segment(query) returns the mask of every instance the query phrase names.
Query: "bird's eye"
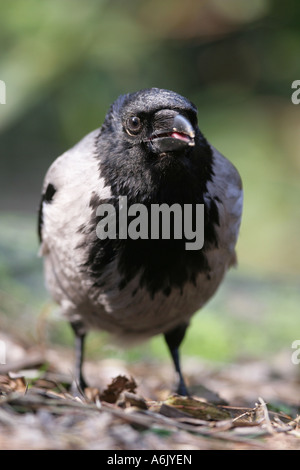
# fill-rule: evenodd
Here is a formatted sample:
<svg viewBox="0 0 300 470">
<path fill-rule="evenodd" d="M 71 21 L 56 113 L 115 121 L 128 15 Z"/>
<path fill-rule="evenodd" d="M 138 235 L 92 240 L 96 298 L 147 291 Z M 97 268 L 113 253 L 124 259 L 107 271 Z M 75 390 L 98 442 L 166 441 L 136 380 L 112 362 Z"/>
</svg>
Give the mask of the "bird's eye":
<svg viewBox="0 0 300 470">
<path fill-rule="evenodd" d="M 141 129 L 142 125 L 141 119 L 137 116 L 133 116 L 129 118 L 126 123 L 126 128 L 127 132 L 131 135 L 135 135 L 139 133 Z"/>
</svg>

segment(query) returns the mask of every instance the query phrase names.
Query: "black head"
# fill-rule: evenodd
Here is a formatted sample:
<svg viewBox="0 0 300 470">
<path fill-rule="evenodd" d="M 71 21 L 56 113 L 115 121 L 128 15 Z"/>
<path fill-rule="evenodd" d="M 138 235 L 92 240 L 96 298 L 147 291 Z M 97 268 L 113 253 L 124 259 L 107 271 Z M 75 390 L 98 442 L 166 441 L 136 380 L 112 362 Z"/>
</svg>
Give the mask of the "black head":
<svg viewBox="0 0 300 470">
<path fill-rule="evenodd" d="M 152 158 L 163 157 L 171 153 L 184 153 L 190 147 L 195 146 L 195 138 L 197 123 L 197 111 L 195 106 L 189 101 L 175 93 L 170 91 L 154 88 L 142 91 L 120 98 L 123 103 L 120 113 L 120 121 L 124 133 L 124 137 L 129 145 L 138 145 L 145 149 Z"/>
<path fill-rule="evenodd" d="M 101 161 L 101 169 L 104 175 L 108 176 L 108 181 L 114 192 L 114 185 L 118 185 L 114 193 L 127 195 L 127 189 L 134 190 L 136 194 L 141 194 L 146 187 L 149 195 L 149 188 L 155 188 L 166 183 L 171 187 L 173 182 L 178 187 L 179 180 L 184 182 L 185 174 L 188 178 L 195 173 L 196 167 L 203 172 L 199 180 L 207 180 L 206 170 L 208 161 L 211 157 L 211 151 L 210 147 L 198 128 L 197 119 L 197 108 L 192 102 L 172 91 L 156 88 L 151 88 L 120 96 L 112 105 L 106 117 L 99 137 L 98 148 Z"/>
</svg>

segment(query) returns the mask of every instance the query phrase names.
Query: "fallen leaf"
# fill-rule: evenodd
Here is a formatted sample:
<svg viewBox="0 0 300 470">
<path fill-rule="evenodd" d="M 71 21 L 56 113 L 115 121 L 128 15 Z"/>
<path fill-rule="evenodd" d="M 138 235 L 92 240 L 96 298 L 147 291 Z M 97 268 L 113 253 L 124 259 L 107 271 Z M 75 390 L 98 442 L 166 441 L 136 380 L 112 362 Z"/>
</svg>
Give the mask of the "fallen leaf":
<svg viewBox="0 0 300 470">
<path fill-rule="evenodd" d="M 100 394 L 100 400 L 109 403 L 116 403 L 121 394 L 125 390 L 129 392 L 134 393 L 137 387 L 136 383 L 132 377 L 129 379 L 125 376 L 118 375 L 120 376 L 115 377 L 105 390 Z"/>
<path fill-rule="evenodd" d="M 178 417 L 182 417 L 182 414 L 189 415 L 201 420 L 212 421 L 216 421 L 230 419 L 231 417 L 230 413 L 222 408 L 222 407 L 198 400 L 194 398 L 188 397 L 183 397 L 175 395 L 165 400 L 162 404 L 171 408 L 178 413 Z M 160 412 L 164 411 L 163 405 Z M 174 414 L 173 412 L 173 417 L 175 417 Z"/>
<path fill-rule="evenodd" d="M 0 393 L 8 394 L 14 392 L 25 393 L 27 389 L 27 385 L 25 380 L 24 377 L 20 377 L 12 378 L 7 375 L 1 375 L 0 378 Z"/>
</svg>

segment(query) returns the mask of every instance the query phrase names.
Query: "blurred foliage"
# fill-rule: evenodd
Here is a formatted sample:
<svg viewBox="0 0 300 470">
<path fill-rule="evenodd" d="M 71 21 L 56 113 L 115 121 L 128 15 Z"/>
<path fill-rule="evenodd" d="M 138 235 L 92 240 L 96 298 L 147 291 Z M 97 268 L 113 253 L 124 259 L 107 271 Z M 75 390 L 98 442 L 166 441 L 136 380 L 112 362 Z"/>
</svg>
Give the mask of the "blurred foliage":
<svg viewBox="0 0 300 470">
<path fill-rule="evenodd" d="M 299 243 L 300 108 L 291 103 L 291 83 L 300 77 L 300 63 L 298 55 L 300 43 L 300 3 L 294 0 L 283 3 L 278 0 L 164 0 L 126 0 L 70 0 L 43 2 L 36 0 L 16 0 L 1 4 L 0 27 L 0 79 L 5 81 L 7 90 L 6 103 L 0 107 L 0 310 L 16 320 L 29 317 L 23 328 L 30 330 L 47 296 L 42 282 L 42 263 L 37 257 L 36 214 L 43 177 L 51 162 L 88 132 L 100 126 L 110 104 L 120 94 L 151 86 L 171 89 L 188 97 L 198 106 L 200 127 L 208 139 L 237 166 L 242 176 L 245 190 L 245 207 L 238 249 L 240 268 L 230 275 L 220 292 L 204 312 L 196 318 L 185 347 L 188 353 L 198 352 L 215 359 L 234 356 L 244 347 L 245 353 L 253 353 L 285 345 L 300 330 L 297 318 L 300 302 L 298 289 L 300 261 Z M 234 309 L 230 302 L 238 298 L 240 302 Z M 160 351 L 159 343 L 155 340 L 155 350 Z"/>
</svg>

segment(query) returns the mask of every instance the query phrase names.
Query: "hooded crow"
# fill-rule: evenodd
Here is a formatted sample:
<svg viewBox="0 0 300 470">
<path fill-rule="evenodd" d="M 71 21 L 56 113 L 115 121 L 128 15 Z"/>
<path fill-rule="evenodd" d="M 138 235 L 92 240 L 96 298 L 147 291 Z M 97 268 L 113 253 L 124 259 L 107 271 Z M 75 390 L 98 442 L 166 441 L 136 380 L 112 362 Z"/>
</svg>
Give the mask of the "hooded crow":
<svg viewBox="0 0 300 470">
<path fill-rule="evenodd" d="M 120 96 L 111 106 L 101 127 L 88 134 L 77 144 L 54 161 L 45 176 L 39 213 L 39 234 L 47 287 L 75 332 L 76 349 L 75 381 L 82 390 L 86 385 L 82 372 L 84 341 L 86 333 L 91 329 L 105 330 L 129 345 L 162 333 L 170 351 L 178 377 L 177 392 L 182 395 L 189 395 L 180 367 L 179 348 L 191 318 L 214 294 L 222 281 L 227 270 L 236 263 L 235 247 L 240 227 L 243 199 L 241 179 L 235 167 L 208 142 L 198 127 L 196 106 L 187 99 L 169 90 L 152 88 Z M 153 207 L 159 216 L 153 219 Z M 195 239 L 195 244 L 191 243 L 191 234 Z M 125 202 L 128 211 L 123 211 Z"/>
</svg>

